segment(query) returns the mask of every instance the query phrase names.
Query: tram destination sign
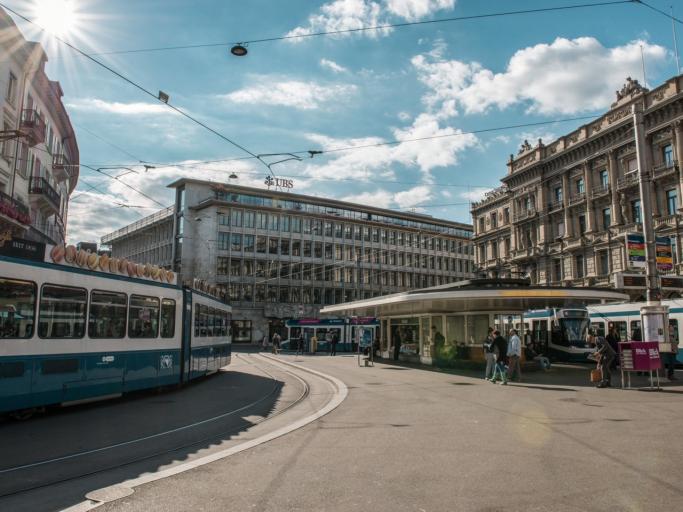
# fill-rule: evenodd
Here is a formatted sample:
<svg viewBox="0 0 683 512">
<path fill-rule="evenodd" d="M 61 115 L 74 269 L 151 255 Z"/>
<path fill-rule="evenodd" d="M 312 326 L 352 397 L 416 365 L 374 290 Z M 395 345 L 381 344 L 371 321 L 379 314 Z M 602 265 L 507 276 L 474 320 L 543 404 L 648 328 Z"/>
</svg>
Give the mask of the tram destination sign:
<svg viewBox="0 0 683 512">
<path fill-rule="evenodd" d="M 0 241 L 0 255 L 17 258 L 27 259 L 42 262 L 45 257 L 45 244 L 40 242 L 36 242 L 20 238 L 13 238 L 7 239 L 3 237 Z"/>
<path fill-rule="evenodd" d="M 616 288 L 633 289 L 641 289 L 646 287 L 646 278 L 644 275 L 632 274 L 617 274 L 616 279 Z M 673 288 L 678 289 L 683 288 L 683 277 L 671 276 L 662 276 L 660 279 L 662 288 L 672 289 Z"/>
</svg>

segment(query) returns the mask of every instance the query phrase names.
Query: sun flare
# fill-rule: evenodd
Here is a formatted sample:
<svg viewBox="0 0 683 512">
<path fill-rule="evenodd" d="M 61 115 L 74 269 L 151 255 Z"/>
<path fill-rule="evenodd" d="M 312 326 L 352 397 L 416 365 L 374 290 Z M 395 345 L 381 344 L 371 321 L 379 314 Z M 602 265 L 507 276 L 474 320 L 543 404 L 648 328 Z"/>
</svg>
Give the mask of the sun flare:
<svg viewBox="0 0 683 512">
<path fill-rule="evenodd" d="M 77 27 L 77 14 L 73 0 L 34 0 L 35 22 L 47 31 L 57 36 L 65 36 L 71 34 Z"/>
</svg>

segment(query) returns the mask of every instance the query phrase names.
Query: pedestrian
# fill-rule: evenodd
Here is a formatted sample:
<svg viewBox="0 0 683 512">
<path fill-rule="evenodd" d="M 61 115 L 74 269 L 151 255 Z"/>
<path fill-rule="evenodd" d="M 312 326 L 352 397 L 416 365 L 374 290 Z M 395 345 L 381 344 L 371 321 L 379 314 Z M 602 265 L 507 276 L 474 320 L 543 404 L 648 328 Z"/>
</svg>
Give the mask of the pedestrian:
<svg viewBox="0 0 683 512">
<path fill-rule="evenodd" d="M 509 337 L 507 354 L 509 362 L 508 367 L 508 380 L 511 380 L 516 375 L 518 382 L 521 382 L 521 366 L 520 362 L 521 358 L 521 341 L 518 335 L 517 330 L 513 328 L 509 332 Z"/>
<path fill-rule="evenodd" d="M 677 334 L 675 331 L 674 326 L 670 324 L 668 329 L 669 343 L 669 350 L 665 351 L 661 351 L 662 363 L 662 367 L 667 370 L 667 378 L 671 381 L 677 380 L 675 376 L 675 367 L 677 360 L 678 347 L 679 343 L 677 338 Z"/>
<path fill-rule="evenodd" d="M 537 352 L 532 341 L 530 341 L 525 347 L 525 359 L 528 361 L 536 361 L 540 366 L 544 370 L 548 370 L 551 365 L 549 358 L 541 355 Z"/>
<path fill-rule="evenodd" d="M 489 327 L 487 336 L 484 341 L 483 346 L 483 350 L 486 362 L 485 380 L 489 380 L 493 375 L 496 362 L 495 361 L 494 341 L 493 328 Z"/>
<path fill-rule="evenodd" d="M 401 335 L 398 329 L 396 329 L 393 334 L 393 342 L 394 356 L 394 360 L 398 361 L 399 359 L 401 344 Z"/>
<path fill-rule="evenodd" d="M 268 346 L 268 336 L 266 335 L 264 335 L 262 341 L 262 347 L 264 351 L 266 351 Z"/>
<path fill-rule="evenodd" d="M 494 338 L 493 341 L 495 360 L 495 365 L 493 375 L 490 380 L 495 383 L 499 374 L 503 385 L 507 385 L 507 376 L 505 364 L 507 357 L 507 350 L 508 342 L 500 334 L 500 330 L 494 330 L 493 333 Z"/>
<path fill-rule="evenodd" d="M 311 345 L 311 352 L 315 354 L 317 351 L 317 349 L 318 339 L 315 333 L 314 334 L 310 339 Z"/>
<path fill-rule="evenodd" d="M 331 346 L 330 356 L 336 356 L 336 347 L 338 342 L 338 338 L 336 333 L 334 333 L 332 337 Z"/>
<path fill-rule="evenodd" d="M 620 336 L 618 331 L 616 327 L 613 323 L 610 323 L 608 333 L 606 337 L 606 340 L 609 344 L 615 354 L 619 354 L 619 348 Z M 635 341 L 641 341 L 640 329 L 636 328 L 632 333 L 632 339 Z M 616 368 L 616 359 L 615 357 L 613 364 Z"/>
<path fill-rule="evenodd" d="M 279 353 L 280 349 L 280 337 L 278 333 L 274 333 L 272 339 L 272 353 L 277 355 Z"/>
<path fill-rule="evenodd" d="M 297 341 L 297 348 L 296 355 L 300 355 L 298 354 L 304 355 L 304 340 L 303 335 L 299 337 Z"/>
<path fill-rule="evenodd" d="M 608 341 L 603 336 L 597 336 L 596 343 L 597 349 L 595 353 L 595 356 L 598 363 L 597 369 L 601 370 L 602 376 L 601 382 L 596 386 L 599 388 L 611 387 L 611 366 L 615 358 L 616 354 Z"/>
</svg>

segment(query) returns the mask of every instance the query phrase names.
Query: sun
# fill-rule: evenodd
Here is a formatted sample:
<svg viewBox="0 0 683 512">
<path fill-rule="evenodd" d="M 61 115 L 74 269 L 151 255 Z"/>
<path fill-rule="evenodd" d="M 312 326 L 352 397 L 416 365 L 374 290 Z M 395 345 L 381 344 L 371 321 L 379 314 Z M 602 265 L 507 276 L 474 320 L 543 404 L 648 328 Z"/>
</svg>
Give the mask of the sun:
<svg viewBox="0 0 683 512">
<path fill-rule="evenodd" d="M 34 18 L 35 22 L 47 31 L 56 36 L 66 36 L 72 33 L 77 28 L 78 16 L 73 0 L 34 0 Z"/>
</svg>

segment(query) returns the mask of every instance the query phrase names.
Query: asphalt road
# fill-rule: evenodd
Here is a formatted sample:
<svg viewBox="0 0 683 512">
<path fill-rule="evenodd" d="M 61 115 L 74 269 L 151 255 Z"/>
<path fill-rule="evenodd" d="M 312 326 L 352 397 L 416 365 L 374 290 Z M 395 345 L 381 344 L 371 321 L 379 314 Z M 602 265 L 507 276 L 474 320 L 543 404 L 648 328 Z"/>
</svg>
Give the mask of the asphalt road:
<svg viewBox="0 0 683 512">
<path fill-rule="evenodd" d="M 474 377 L 379 364 L 372 368 L 359 368 L 354 357 L 279 357 L 341 378 L 351 389 L 346 401 L 328 415 L 292 433 L 230 457 L 175 476 L 137 487 L 133 495 L 104 505 L 99 511 L 153 512 L 226 510 L 245 511 L 528 511 L 620 511 L 679 510 L 683 494 L 679 463 L 682 452 L 678 433 L 683 422 L 683 388 L 670 386 L 660 393 L 593 388 L 586 384 L 586 370 L 530 375 L 523 385 L 498 386 Z"/>
<path fill-rule="evenodd" d="M 226 370 L 181 388 L 168 391 L 139 393 L 115 400 L 56 410 L 24 422 L 5 420 L 0 423 L 0 511 L 26 511 L 60 510 L 83 500 L 86 493 L 149 472 L 153 472 L 239 442 L 253 427 L 269 417 L 275 416 L 303 397 L 306 387 L 299 379 L 268 364 L 238 354 Z"/>
</svg>

